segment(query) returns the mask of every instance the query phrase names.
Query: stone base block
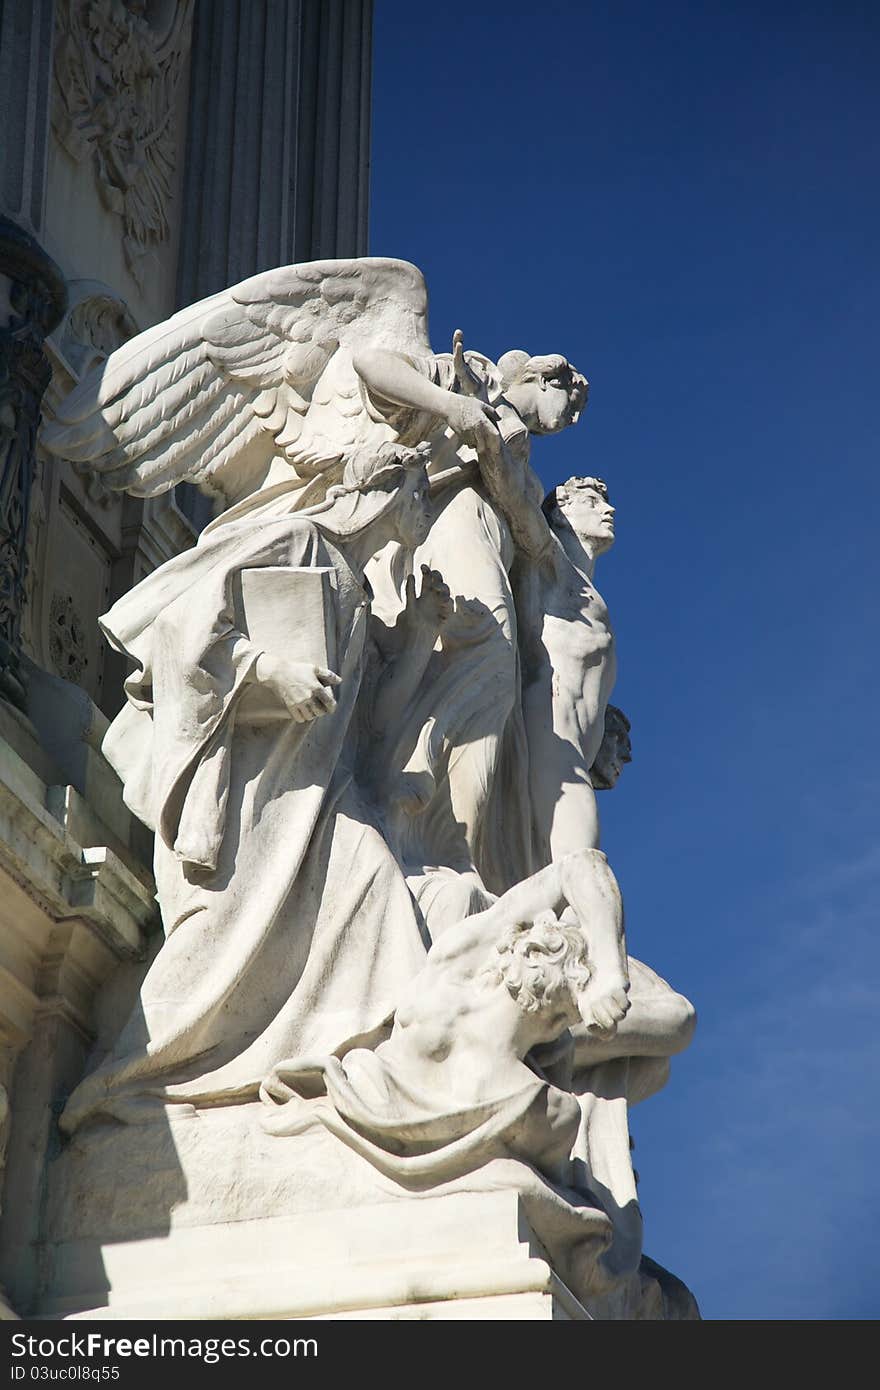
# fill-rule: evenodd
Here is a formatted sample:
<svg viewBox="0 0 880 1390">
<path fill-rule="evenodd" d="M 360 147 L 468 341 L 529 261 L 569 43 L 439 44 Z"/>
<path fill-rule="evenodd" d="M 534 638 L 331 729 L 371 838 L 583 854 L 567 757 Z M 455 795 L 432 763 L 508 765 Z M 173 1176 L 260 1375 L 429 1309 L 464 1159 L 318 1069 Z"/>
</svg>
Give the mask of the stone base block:
<svg viewBox="0 0 880 1390">
<path fill-rule="evenodd" d="M 42 1309 L 43 1317 L 86 1319 L 298 1319 L 303 1318 L 370 1319 L 589 1320 L 590 1316 L 554 1272 L 525 1215 L 520 1195 L 512 1190 L 460 1194 L 203 1227 L 173 1227 L 164 1237 L 116 1242 L 68 1241 L 55 1247 L 52 1285 Z"/>
<path fill-rule="evenodd" d="M 514 1159 L 497 1159 L 442 1185 L 403 1187 L 320 1127 L 291 1138 L 267 1134 L 260 1125 L 261 1107 L 253 1104 L 187 1113 L 185 1108 L 152 1107 L 139 1123 L 98 1123 L 78 1133 L 49 1166 L 43 1240 L 37 1248 L 41 1287 L 30 1300 L 16 1292 L 16 1306 L 29 1316 L 56 1319 L 375 1319 L 560 1320 L 677 1319 L 698 1316 L 692 1297 L 680 1282 L 646 1259 L 632 1274 L 609 1281 L 602 1260 L 612 1237 L 606 1214 Z"/>
</svg>

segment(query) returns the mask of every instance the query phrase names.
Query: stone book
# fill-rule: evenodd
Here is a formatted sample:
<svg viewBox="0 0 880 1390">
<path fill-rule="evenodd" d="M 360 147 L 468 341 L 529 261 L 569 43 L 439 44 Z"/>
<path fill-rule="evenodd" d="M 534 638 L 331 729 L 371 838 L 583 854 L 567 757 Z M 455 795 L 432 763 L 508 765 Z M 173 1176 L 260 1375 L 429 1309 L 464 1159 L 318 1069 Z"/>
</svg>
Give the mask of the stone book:
<svg viewBox="0 0 880 1390">
<path fill-rule="evenodd" d="M 335 670 L 336 654 L 334 610 L 331 592 L 331 568 L 266 566 L 241 570 L 238 584 L 238 620 L 245 635 L 262 650 L 271 653 L 282 650 L 295 660 Z M 244 694 L 238 715 L 254 723 L 290 718 L 287 709 L 271 690 L 254 684 Z"/>
</svg>

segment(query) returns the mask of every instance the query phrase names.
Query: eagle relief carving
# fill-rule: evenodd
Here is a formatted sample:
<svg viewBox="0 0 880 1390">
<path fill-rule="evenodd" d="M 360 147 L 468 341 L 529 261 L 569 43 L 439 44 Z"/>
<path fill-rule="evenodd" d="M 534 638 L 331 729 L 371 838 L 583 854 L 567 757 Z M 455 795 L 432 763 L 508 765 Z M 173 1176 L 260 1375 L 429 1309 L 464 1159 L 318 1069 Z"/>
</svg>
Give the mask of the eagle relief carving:
<svg viewBox="0 0 880 1390">
<path fill-rule="evenodd" d="M 57 138 L 68 153 L 79 162 L 91 158 L 103 204 L 122 219 L 125 260 L 138 286 L 142 288 L 146 277 L 145 257 L 169 235 L 168 207 L 176 161 L 175 96 L 189 48 L 193 0 L 61 0 L 57 6 L 52 121 Z"/>
</svg>

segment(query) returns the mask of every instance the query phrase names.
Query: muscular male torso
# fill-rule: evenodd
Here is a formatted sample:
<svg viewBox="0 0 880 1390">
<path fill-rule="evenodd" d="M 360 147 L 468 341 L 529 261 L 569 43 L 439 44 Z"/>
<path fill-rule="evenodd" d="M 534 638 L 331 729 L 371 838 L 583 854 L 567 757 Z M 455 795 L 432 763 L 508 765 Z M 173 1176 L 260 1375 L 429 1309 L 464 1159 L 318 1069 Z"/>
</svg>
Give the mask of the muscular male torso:
<svg viewBox="0 0 880 1390">
<path fill-rule="evenodd" d="M 616 679 L 616 659 L 614 639 L 606 605 L 586 572 L 574 564 L 559 544 L 549 565 L 530 566 L 519 586 L 531 615 L 523 641 L 523 703 L 529 747 L 530 785 L 538 862 L 549 862 L 578 849 L 599 847 L 598 820 L 590 772 L 604 734 L 605 710 Z"/>
</svg>

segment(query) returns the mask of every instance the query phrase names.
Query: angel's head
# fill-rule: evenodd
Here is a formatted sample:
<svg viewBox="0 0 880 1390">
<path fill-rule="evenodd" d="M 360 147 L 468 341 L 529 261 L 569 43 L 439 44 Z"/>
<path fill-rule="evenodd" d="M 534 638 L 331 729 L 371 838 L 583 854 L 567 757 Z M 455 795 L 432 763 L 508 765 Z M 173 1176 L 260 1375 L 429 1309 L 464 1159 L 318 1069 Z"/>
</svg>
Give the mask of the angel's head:
<svg viewBox="0 0 880 1390">
<path fill-rule="evenodd" d="M 524 421 L 532 434 L 552 434 L 576 422 L 588 399 L 589 382 L 561 355 L 530 356 L 524 351 L 514 350 L 503 354 L 498 363 L 504 395 Z"/>
</svg>

